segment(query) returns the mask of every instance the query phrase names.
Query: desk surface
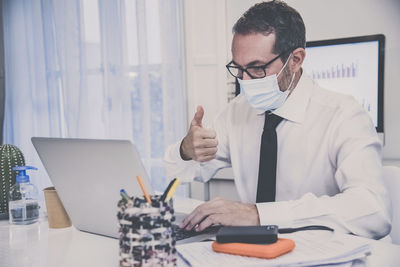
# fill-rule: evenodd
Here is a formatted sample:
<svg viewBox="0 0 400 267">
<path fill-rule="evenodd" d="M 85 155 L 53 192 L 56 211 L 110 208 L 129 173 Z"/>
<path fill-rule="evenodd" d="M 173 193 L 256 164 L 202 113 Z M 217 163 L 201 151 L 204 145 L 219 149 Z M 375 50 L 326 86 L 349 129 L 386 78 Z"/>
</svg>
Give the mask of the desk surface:
<svg viewBox="0 0 400 267">
<path fill-rule="evenodd" d="M 108 267 L 119 266 L 119 241 L 115 239 L 88 233 L 82 232 L 73 227 L 58 229 L 49 229 L 48 224 L 46 219 L 41 219 L 38 223 L 23 226 L 15 225 L 11 225 L 5 220 L 0 221 L 0 267 L 71 267 L 85 267 L 90 266 L 103 267 Z M 193 199 L 181 199 L 176 196 L 175 210 L 185 213 L 190 213 L 192 209 L 203 202 Z M 178 266 L 183 265 L 178 257 Z"/>
<path fill-rule="evenodd" d="M 83 266 L 95 266 L 99 267 L 104 266 L 118 266 L 118 256 L 119 250 L 118 240 L 110 238 L 82 232 L 72 227 L 61 229 L 49 229 L 46 221 L 26 226 L 10 226 L 7 221 L 0 221 L 0 266 L 15 267 L 23 267 L 27 266 L 34 267 L 72 266 L 76 267 Z M 371 240 L 365 239 L 372 245 L 372 255 L 368 256 L 367 261 L 367 266 L 400 266 L 400 246 L 380 241 Z"/>
<path fill-rule="evenodd" d="M 10 225 L 7 221 L 0 221 L 0 267 L 70 267 L 90 266 L 103 267 L 119 266 L 119 243 L 117 239 L 82 232 L 72 227 L 61 229 L 49 229 L 47 221 L 43 219 L 39 222 L 31 225 L 21 226 Z M 400 246 L 382 241 L 378 241 L 362 238 L 371 244 L 372 250 L 372 254 L 367 257 L 366 266 L 400 266 Z M 199 201 L 186 199 L 184 200 L 179 200 L 175 202 L 175 209 L 180 212 L 188 213 L 196 206 L 202 203 Z M 178 266 L 184 266 L 183 262 L 178 258 Z"/>
</svg>

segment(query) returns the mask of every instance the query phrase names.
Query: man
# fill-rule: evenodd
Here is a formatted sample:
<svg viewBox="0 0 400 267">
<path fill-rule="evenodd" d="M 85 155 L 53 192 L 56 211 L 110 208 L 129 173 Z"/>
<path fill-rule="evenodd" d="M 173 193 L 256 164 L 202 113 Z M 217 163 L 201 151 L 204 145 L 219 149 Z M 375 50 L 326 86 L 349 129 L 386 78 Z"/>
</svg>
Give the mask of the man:
<svg viewBox="0 0 400 267">
<path fill-rule="evenodd" d="M 187 134 L 181 142 L 168 148 L 165 157 L 169 176 L 206 181 L 213 177 L 219 169 L 232 166 L 236 187 L 242 202 L 235 202 L 218 198 L 197 207 L 181 224 L 182 228 L 200 231 L 211 225 L 259 225 L 276 224 L 280 226 L 291 227 L 319 224 L 331 227 L 338 231 L 379 239 L 390 232 L 390 201 L 382 183 L 381 144 L 369 116 L 353 98 L 322 89 L 303 72 L 301 67 L 305 57 L 305 27 L 301 17 L 297 11 L 280 1 L 259 3 L 249 9 L 233 26 L 232 60 L 227 66 L 230 73 L 238 79 L 242 91 L 216 118 L 213 130 L 202 127 L 203 108 L 199 106 Z"/>
</svg>

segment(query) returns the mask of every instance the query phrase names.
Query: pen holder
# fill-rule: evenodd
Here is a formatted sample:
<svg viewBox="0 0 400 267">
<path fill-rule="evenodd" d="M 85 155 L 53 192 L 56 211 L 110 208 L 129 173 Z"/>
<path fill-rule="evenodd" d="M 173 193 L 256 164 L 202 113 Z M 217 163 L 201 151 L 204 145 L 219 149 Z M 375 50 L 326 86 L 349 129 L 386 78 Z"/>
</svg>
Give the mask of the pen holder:
<svg viewBox="0 0 400 267">
<path fill-rule="evenodd" d="M 146 202 L 143 198 L 131 198 L 132 202 L 128 202 L 124 200 L 119 201 L 118 206 L 118 213 L 117 215 L 119 223 L 120 247 L 120 267 L 131 266 L 176 266 L 176 262 L 175 235 L 172 229 L 172 224 L 175 220 L 172 198 L 166 202 L 160 201 L 160 196 L 151 196 L 151 205 Z"/>
</svg>

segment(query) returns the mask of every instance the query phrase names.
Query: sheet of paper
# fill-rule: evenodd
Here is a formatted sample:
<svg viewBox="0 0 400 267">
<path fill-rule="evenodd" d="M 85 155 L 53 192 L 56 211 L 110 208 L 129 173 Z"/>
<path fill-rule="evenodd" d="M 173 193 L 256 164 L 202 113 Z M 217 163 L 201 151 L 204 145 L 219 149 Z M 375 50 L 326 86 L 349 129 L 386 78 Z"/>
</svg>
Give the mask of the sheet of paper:
<svg viewBox="0 0 400 267">
<path fill-rule="evenodd" d="M 340 234 L 336 234 L 324 231 L 305 231 L 292 234 L 280 235 L 281 238 L 288 238 L 294 240 L 296 244 L 295 249 L 291 252 L 274 259 L 263 259 L 219 253 L 214 252 L 211 247 L 211 242 L 205 242 L 191 243 L 177 246 L 178 251 L 189 261 L 192 266 L 207 266 L 211 265 L 238 266 L 274 266 L 278 265 L 291 266 L 304 266 L 325 264 L 344 263 L 357 259 L 365 258 L 370 252 L 370 246 L 364 241 L 355 238 L 349 235 Z"/>
</svg>

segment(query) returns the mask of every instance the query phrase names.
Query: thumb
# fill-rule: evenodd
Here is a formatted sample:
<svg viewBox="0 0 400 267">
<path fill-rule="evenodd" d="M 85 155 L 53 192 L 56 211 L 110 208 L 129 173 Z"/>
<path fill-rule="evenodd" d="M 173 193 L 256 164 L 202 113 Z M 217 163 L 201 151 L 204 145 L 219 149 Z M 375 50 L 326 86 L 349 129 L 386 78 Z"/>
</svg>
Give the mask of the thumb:
<svg viewBox="0 0 400 267">
<path fill-rule="evenodd" d="M 204 110 L 202 106 L 199 106 L 198 105 L 197 110 L 191 123 L 191 126 L 197 126 L 202 127 L 202 119 L 204 115 Z"/>
</svg>

